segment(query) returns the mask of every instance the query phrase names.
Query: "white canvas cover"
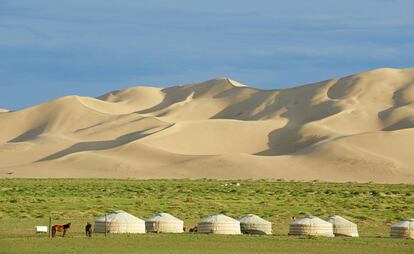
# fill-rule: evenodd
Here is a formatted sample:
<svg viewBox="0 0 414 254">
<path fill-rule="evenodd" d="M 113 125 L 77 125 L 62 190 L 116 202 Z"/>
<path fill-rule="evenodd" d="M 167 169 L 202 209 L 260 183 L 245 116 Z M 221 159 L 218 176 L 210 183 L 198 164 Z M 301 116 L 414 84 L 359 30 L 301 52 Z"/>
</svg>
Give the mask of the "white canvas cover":
<svg viewBox="0 0 414 254">
<path fill-rule="evenodd" d="M 36 233 L 48 233 L 48 226 L 35 226 L 35 229 Z"/>
<path fill-rule="evenodd" d="M 407 220 L 398 222 L 398 223 L 391 225 L 391 237 L 396 238 L 401 238 L 414 239 L 414 219 L 409 219 Z"/>
<path fill-rule="evenodd" d="M 223 214 L 216 214 L 218 215 L 214 215 L 206 217 L 202 219 L 198 222 L 197 228 L 197 232 L 202 233 L 225 234 L 241 234 L 240 223 L 239 221 L 227 216 Z"/>
<path fill-rule="evenodd" d="M 306 217 L 298 219 L 291 223 L 289 227 L 289 235 L 304 235 L 315 236 L 334 237 L 333 229 L 333 225 L 332 224 L 317 217 L 311 216 L 306 216 Z"/>
<path fill-rule="evenodd" d="M 106 216 L 107 225 L 106 223 L 106 229 L 108 233 L 145 233 L 145 222 L 141 219 L 121 210 L 107 215 Z M 94 232 L 99 233 L 105 233 L 105 216 L 100 216 L 95 221 L 94 228 Z"/>
<path fill-rule="evenodd" d="M 181 233 L 185 230 L 183 230 L 184 226 L 184 222 L 181 220 L 167 213 L 159 213 L 145 220 L 145 224 L 147 232 L 166 233 Z"/>
<path fill-rule="evenodd" d="M 340 216 L 336 215 L 327 218 L 326 221 L 332 223 L 335 236 L 342 236 L 359 237 L 357 226 L 356 224 Z"/>
<path fill-rule="evenodd" d="M 272 226 L 271 222 L 267 221 L 256 215 L 251 214 L 247 214 L 239 219 L 242 233 L 247 234 L 272 234 Z"/>
</svg>

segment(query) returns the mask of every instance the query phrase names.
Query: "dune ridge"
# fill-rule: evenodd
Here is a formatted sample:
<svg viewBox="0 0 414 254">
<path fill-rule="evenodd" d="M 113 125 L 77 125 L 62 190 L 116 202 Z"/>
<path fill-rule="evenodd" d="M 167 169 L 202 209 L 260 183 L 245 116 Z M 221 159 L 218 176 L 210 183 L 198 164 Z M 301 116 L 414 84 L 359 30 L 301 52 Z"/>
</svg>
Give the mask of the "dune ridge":
<svg viewBox="0 0 414 254">
<path fill-rule="evenodd" d="M 383 68 L 344 77 L 286 89 L 265 90 L 253 88 L 225 77 L 194 83 L 166 88 L 148 87 L 133 87 L 108 93 L 95 98 L 79 96 L 67 96 L 15 112 L 0 113 L 0 177 L 94 177 L 125 178 L 206 178 L 229 179 L 267 179 L 345 181 L 397 183 L 402 182 L 414 183 L 414 157 L 411 152 L 414 148 L 414 68 L 400 69 Z"/>
</svg>

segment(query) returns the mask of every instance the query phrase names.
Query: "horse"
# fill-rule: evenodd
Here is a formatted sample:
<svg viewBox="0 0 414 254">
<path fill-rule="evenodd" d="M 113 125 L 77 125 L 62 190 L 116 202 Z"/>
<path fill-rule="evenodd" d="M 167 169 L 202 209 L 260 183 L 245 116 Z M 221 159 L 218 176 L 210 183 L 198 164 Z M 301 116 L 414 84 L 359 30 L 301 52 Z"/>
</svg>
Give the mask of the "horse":
<svg viewBox="0 0 414 254">
<path fill-rule="evenodd" d="M 63 238 L 66 234 L 66 233 L 69 229 L 71 225 L 71 223 L 67 223 L 69 224 L 61 225 L 53 225 L 52 228 L 52 237 L 55 237 L 57 231 L 58 232 L 63 232 L 62 236 Z"/>
<path fill-rule="evenodd" d="M 198 230 L 197 226 L 194 227 L 189 229 L 189 232 L 194 232 L 194 233 L 198 231 Z"/>
<path fill-rule="evenodd" d="M 85 233 L 87 237 L 91 237 L 92 235 L 92 224 L 88 222 L 86 226 L 85 227 Z"/>
</svg>

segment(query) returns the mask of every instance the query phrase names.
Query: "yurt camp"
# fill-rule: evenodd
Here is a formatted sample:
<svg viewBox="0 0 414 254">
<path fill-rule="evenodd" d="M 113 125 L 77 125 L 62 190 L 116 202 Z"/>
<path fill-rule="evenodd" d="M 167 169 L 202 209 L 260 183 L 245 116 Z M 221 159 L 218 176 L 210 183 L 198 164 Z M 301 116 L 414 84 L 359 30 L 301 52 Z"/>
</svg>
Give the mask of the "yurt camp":
<svg viewBox="0 0 414 254">
<path fill-rule="evenodd" d="M 344 236 L 355 237 L 359 237 L 357 226 L 356 224 L 340 216 L 336 215 L 327 218 L 326 221 L 332 224 L 333 226 L 333 232 L 335 236 Z"/>
<path fill-rule="evenodd" d="M 267 221 L 256 215 L 251 214 L 247 214 L 239 219 L 240 223 L 241 232 L 244 234 L 259 234 L 263 235 L 268 234 L 272 234 L 272 226 L 271 222 Z"/>
<path fill-rule="evenodd" d="M 197 232 L 202 233 L 225 234 L 241 234 L 240 226 L 240 222 L 239 221 L 225 215 L 221 214 L 216 214 L 218 215 L 214 215 L 206 217 L 202 219 L 198 222 L 197 228 Z"/>
<path fill-rule="evenodd" d="M 311 216 L 306 216 L 306 217 L 298 219 L 291 223 L 289 227 L 289 235 L 293 235 L 300 236 L 304 235 L 311 236 L 315 236 L 334 237 L 333 229 L 333 225 L 332 224 L 317 217 Z"/>
<path fill-rule="evenodd" d="M 95 220 L 94 229 L 94 233 L 104 233 L 106 228 L 107 233 L 145 233 L 145 221 L 130 214 L 121 210 L 104 216 L 99 217 Z"/>
<path fill-rule="evenodd" d="M 181 220 L 167 213 L 159 213 L 146 220 L 145 221 L 145 225 L 147 232 L 166 233 L 181 233 L 185 230 L 183 230 L 184 226 L 184 222 Z"/>
<path fill-rule="evenodd" d="M 410 220 L 401 221 L 395 224 L 391 225 L 391 237 L 396 238 L 401 238 L 414 239 L 414 219 L 408 219 Z"/>
</svg>

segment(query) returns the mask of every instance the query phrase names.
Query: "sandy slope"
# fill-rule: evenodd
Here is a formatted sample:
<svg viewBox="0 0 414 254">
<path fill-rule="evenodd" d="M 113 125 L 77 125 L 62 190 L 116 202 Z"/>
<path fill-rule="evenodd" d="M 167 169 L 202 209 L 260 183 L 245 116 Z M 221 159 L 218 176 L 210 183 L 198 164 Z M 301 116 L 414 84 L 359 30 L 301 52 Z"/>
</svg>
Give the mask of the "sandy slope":
<svg viewBox="0 0 414 254">
<path fill-rule="evenodd" d="M 74 96 L 64 97 L 16 112 L 0 113 L 0 177 L 84 177 L 139 178 L 211 178 L 230 179 L 251 178 L 342 181 L 410 182 L 414 182 L 414 69 L 380 69 L 345 77 L 283 90 L 261 90 L 248 87 L 238 82 L 225 78 L 219 78 L 200 83 L 172 87 L 164 89 L 151 87 L 134 87 L 109 93 L 96 98 Z"/>
</svg>

